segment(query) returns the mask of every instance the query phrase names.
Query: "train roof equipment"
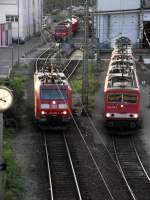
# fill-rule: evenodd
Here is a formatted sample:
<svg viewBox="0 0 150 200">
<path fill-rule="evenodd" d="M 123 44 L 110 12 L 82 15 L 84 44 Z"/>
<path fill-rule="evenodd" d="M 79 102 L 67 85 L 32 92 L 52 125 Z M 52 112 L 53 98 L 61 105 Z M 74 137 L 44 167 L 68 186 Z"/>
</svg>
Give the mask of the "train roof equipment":
<svg viewBox="0 0 150 200">
<path fill-rule="evenodd" d="M 130 46 L 131 46 L 131 40 L 127 37 L 121 36 L 123 37 L 118 38 L 115 43 L 115 46 L 119 49 L 125 49 Z"/>
<path fill-rule="evenodd" d="M 139 89 L 139 84 L 137 76 L 135 62 L 133 58 L 131 44 L 128 38 L 119 38 L 116 43 L 119 44 L 121 41 L 123 44 L 127 44 L 130 45 L 125 48 L 119 49 L 118 48 L 118 47 L 113 50 L 107 73 L 106 79 L 105 80 L 105 84 L 104 91 L 106 91 L 108 89 L 117 89 L 121 88 L 132 89 Z"/>
<path fill-rule="evenodd" d="M 58 71 L 58 69 L 54 69 L 54 67 L 53 66 L 49 66 L 46 68 L 43 69 L 45 70 L 42 69 L 34 74 L 35 79 L 37 79 L 34 81 L 39 82 L 40 85 L 51 84 L 67 85 L 68 85 L 68 82 L 66 77 L 64 73 Z"/>
</svg>

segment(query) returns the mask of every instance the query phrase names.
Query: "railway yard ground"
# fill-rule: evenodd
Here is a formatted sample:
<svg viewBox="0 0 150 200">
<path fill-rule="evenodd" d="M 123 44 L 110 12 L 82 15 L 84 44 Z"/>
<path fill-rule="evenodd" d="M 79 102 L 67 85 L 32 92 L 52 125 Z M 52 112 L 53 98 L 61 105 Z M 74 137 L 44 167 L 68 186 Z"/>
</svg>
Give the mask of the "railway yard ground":
<svg viewBox="0 0 150 200">
<path fill-rule="evenodd" d="M 114 136 L 114 131 L 109 131 L 104 128 L 103 123 L 103 101 L 102 94 L 103 96 L 104 79 L 109 62 L 110 54 L 108 53 L 102 53 L 99 69 L 96 76 L 99 87 L 97 89 L 95 95 L 95 107 L 90 115 L 82 116 L 78 119 L 78 124 L 71 129 L 66 135 L 67 140 L 71 147 L 71 153 L 73 155 L 73 162 L 75 165 L 76 174 L 79 179 L 79 184 L 81 187 L 81 194 L 85 200 L 114 199 L 118 200 L 123 199 L 127 200 L 135 198 L 130 193 L 122 176 L 118 166 L 113 148 L 113 140 L 119 138 L 119 136 Z M 13 146 L 15 151 L 16 159 L 17 163 L 21 169 L 21 175 L 23 178 L 24 185 L 23 200 L 45 200 L 49 199 L 49 192 L 50 190 L 48 184 L 47 170 L 45 153 L 43 141 L 43 136 L 37 127 L 34 121 L 33 94 L 33 74 L 36 66 L 33 64 L 33 60 L 23 60 L 29 66 L 27 67 L 20 66 L 20 68 L 14 67 L 13 72 L 17 71 L 23 74 L 26 81 L 25 102 L 23 106 L 24 107 L 23 116 L 23 128 L 17 132 Z M 150 88 L 150 65 L 145 65 L 143 69 L 143 63 L 138 63 L 137 69 L 142 91 L 142 104 L 143 126 L 140 130 L 129 131 L 119 130 L 119 133 L 122 133 L 123 142 L 121 141 L 125 146 L 130 139 L 130 135 L 134 135 L 133 138 L 135 145 L 146 170 L 149 175 L 150 173 L 150 139 L 149 135 L 150 125 L 149 121 L 150 117 L 150 98 L 149 94 Z M 131 178 L 133 175 L 137 175 L 139 182 L 143 173 L 135 163 L 127 160 L 123 162 L 131 162 L 129 167 L 134 168 L 136 173 L 131 174 L 129 183 L 132 182 Z M 40 52 L 38 51 L 33 51 L 33 44 L 30 44 L 27 50 L 29 57 L 33 57 Z M 143 195 L 141 190 L 141 193 L 138 199 L 147 200 L 150 198 Z M 148 58 L 148 53 L 144 53 L 143 57 Z M 45 48 L 45 45 L 41 46 L 41 40 L 38 45 L 40 46 Z M 119 147 L 115 147 L 119 152 L 121 155 Z M 128 151 L 131 152 L 130 148 L 126 153 L 129 157 Z M 138 60 L 139 56 L 139 52 L 136 57 Z M 17 48 L 16 50 L 16 59 L 17 57 Z M 80 100 L 77 96 L 78 101 L 80 102 Z M 138 189 L 141 187 L 137 185 Z M 86 142 L 86 147 L 84 146 Z"/>
<path fill-rule="evenodd" d="M 0 48 L 0 61 L 1 59 L 0 68 L 0 73 L 2 77 L 8 77 L 10 73 L 12 65 L 12 61 L 14 65 L 18 60 L 18 56 L 19 56 L 20 60 L 20 63 L 24 63 L 25 64 L 29 62 L 29 60 L 25 61 L 22 62 L 22 58 L 30 55 L 34 56 L 35 51 L 38 52 L 37 49 L 38 48 L 42 45 L 43 45 L 44 41 L 41 40 L 41 37 L 37 36 L 38 37 L 33 37 L 24 44 L 23 45 L 19 45 L 19 49 L 18 49 L 18 45 L 14 44 L 13 45 L 13 46 L 2 48 Z M 18 55 L 18 50 L 19 50 L 19 54 Z"/>
</svg>

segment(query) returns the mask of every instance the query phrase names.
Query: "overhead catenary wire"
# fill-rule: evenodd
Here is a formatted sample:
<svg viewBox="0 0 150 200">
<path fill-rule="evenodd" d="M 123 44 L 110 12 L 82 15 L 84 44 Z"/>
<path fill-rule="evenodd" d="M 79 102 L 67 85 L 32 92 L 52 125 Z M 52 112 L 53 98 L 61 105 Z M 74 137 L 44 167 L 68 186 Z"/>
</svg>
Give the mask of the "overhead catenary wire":
<svg viewBox="0 0 150 200">
<path fill-rule="evenodd" d="M 104 176 L 103 175 L 95 159 L 93 154 L 90 149 L 90 148 L 86 142 L 86 141 L 83 136 L 79 126 L 78 125 L 71 111 L 72 110 L 69 110 L 71 117 L 78 131 L 82 138 L 89 153 L 98 172 L 100 176 L 103 181 L 106 188 L 112 200 L 114 200 L 115 199 L 111 193 L 111 192 L 108 185 L 107 184 L 107 183 Z M 60 88 L 60 85 L 56 83 L 58 89 L 61 95 L 63 96 L 62 92 Z M 107 149 L 111 158 L 112 160 L 113 158 L 111 154 L 111 151 L 110 153 L 108 149 Z M 115 162 L 114 160 L 115 165 L 117 168 L 120 173 L 120 171 L 118 167 Z M 96 128 L 96 126 L 95 128 L 96 130 L 99 135 L 99 132 Z M 64 103 L 67 103 L 65 99 L 64 98 Z M 107 148 L 106 144 L 104 142 L 105 147 Z M 94 123 L 92 124 L 95 126 Z M 86 110 L 85 111 L 86 113 Z"/>
<path fill-rule="evenodd" d="M 74 122 L 75 125 L 83 140 L 87 149 L 88 150 L 91 157 L 94 163 L 97 170 L 98 170 L 99 174 L 101 177 L 108 192 L 112 200 L 116 200 L 115 199 L 112 195 L 110 190 L 106 182 L 104 177 L 103 176 L 103 175 L 98 166 L 95 160 L 91 151 L 90 150 L 90 149 L 87 144 L 83 136 L 82 137 L 82 133 L 79 126 L 78 125 L 71 111 L 72 110 L 69 110 L 71 117 Z M 59 92 L 62 96 L 63 97 L 62 90 L 61 92 L 60 85 L 56 83 L 57 87 Z M 63 99 L 64 103 L 68 104 L 67 103 L 65 99 Z"/>
<path fill-rule="evenodd" d="M 82 134 L 81 131 L 79 127 L 77 129 L 79 129 L 78 131 Z M 99 131 L 98 131 L 99 134 Z M 95 127 L 95 128 L 97 128 Z M 59 86 L 58 86 L 59 87 Z M 93 122 L 93 121 L 92 122 Z M 78 126 L 78 125 L 77 125 Z M 96 129 L 97 130 L 97 129 Z"/>
<path fill-rule="evenodd" d="M 115 199 L 111 193 L 111 192 L 102 173 L 99 168 L 97 162 L 96 162 L 92 153 L 84 138 L 82 134 L 82 132 L 75 119 L 71 111 L 72 110 L 69 110 L 71 117 L 81 137 L 89 153 L 96 168 L 99 174 L 102 179 L 105 186 L 112 200 L 116 200 Z M 56 84 L 61 96 L 63 97 L 62 91 L 61 91 L 59 86 L 56 82 Z M 64 103 L 67 103 L 65 99 L 64 98 Z"/>
<path fill-rule="evenodd" d="M 98 130 L 97 132 L 99 133 Z M 79 128 L 79 127 L 78 126 L 78 128 Z M 96 130 L 96 127 L 95 128 Z M 81 130 L 80 131 L 81 133 Z M 110 153 L 110 152 L 109 151 L 109 153 Z"/>
<path fill-rule="evenodd" d="M 150 49 L 150 41 L 146 33 L 145 28 L 143 28 L 143 32 L 146 40 L 149 46 Z"/>
</svg>

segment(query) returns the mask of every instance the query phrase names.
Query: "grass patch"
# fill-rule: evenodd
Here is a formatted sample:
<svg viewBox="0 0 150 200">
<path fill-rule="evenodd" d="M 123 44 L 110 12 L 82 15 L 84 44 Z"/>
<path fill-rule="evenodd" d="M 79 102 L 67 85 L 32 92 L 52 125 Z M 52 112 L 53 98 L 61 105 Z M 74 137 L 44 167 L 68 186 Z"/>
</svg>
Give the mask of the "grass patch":
<svg viewBox="0 0 150 200">
<path fill-rule="evenodd" d="M 15 133 L 13 129 L 4 129 L 4 148 L 3 157 L 7 165 L 7 167 L 5 179 L 5 196 L 4 200 L 20 200 L 22 199 L 23 187 L 23 181 L 20 175 L 20 170 L 16 163 L 15 158 L 15 154 L 12 147 Z"/>
<path fill-rule="evenodd" d="M 88 89 L 88 93 L 89 105 L 88 104 L 89 109 L 93 109 L 95 106 L 95 92 L 98 86 L 98 84 L 95 74 L 95 68 L 96 70 L 94 63 L 93 65 L 89 65 L 88 68 L 88 85 L 89 85 Z M 80 68 L 77 76 L 76 77 L 71 83 L 73 89 L 73 93 L 75 94 L 80 93 L 81 95 L 82 91 L 82 72 L 83 66 L 80 67 L 82 68 Z"/>
</svg>

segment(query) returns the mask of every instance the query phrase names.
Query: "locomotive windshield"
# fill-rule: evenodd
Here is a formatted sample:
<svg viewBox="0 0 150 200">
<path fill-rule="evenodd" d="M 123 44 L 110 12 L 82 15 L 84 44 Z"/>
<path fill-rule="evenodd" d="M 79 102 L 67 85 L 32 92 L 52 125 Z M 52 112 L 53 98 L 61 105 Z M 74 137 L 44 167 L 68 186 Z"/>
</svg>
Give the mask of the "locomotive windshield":
<svg viewBox="0 0 150 200">
<path fill-rule="evenodd" d="M 129 103 L 137 103 L 137 95 L 129 94 L 109 94 L 108 97 L 108 102 L 113 102 L 118 103 L 116 102 Z"/>
<path fill-rule="evenodd" d="M 127 94 L 123 94 L 123 101 L 127 103 L 136 103 L 137 101 L 137 96 L 135 95 Z"/>
<path fill-rule="evenodd" d="M 111 94 L 109 95 L 108 96 L 108 102 L 122 102 L 122 94 Z"/>
<path fill-rule="evenodd" d="M 60 26 L 58 27 L 56 27 L 55 31 L 58 32 L 62 32 L 66 31 L 66 29 L 63 25 L 62 27 Z"/>
<path fill-rule="evenodd" d="M 52 100 L 63 99 L 67 99 L 67 90 L 65 89 L 41 89 L 41 91 L 40 95 L 42 100 Z"/>
</svg>

